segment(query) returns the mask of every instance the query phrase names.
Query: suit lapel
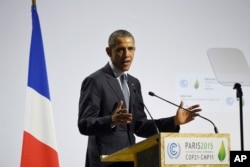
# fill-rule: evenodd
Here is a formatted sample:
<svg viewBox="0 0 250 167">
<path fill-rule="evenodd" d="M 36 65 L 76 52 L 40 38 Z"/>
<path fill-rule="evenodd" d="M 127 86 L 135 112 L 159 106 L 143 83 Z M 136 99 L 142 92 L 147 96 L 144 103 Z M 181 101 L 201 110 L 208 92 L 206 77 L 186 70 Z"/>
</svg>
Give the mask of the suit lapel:
<svg viewBox="0 0 250 167">
<path fill-rule="evenodd" d="M 107 81 L 109 85 L 113 91 L 116 95 L 118 99 L 118 100 L 122 100 L 125 101 L 121 88 L 112 70 L 109 65 L 110 64 L 106 64 L 103 69 L 104 75 L 106 75 Z M 129 111 L 133 114 L 132 107 L 134 103 L 136 97 L 135 92 L 134 92 L 136 88 L 135 87 L 133 84 L 133 80 L 131 76 L 129 74 L 128 77 L 128 85 L 130 93 L 130 107 Z M 125 106 L 125 103 L 124 104 Z"/>
<path fill-rule="evenodd" d="M 123 100 L 124 102 L 124 99 L 122 91 L 118 82 L 112 70 L 108 64 L 106 64 L 106 65 L 103 69 L 105 77 L 106 76 L 109 87 L 110 86 L 114 93 L 117 97 L 118 100 Z"/>
<path fill-rule="evenodd" d="M 123 93 L 122 92 L 119 84 L 116 78 L 110 78 L 108 81 L 109 84 L 111 88 L 117 96 L 117 97 L 120 101 L 122 99 L 124 101 Z"/>
</svg>

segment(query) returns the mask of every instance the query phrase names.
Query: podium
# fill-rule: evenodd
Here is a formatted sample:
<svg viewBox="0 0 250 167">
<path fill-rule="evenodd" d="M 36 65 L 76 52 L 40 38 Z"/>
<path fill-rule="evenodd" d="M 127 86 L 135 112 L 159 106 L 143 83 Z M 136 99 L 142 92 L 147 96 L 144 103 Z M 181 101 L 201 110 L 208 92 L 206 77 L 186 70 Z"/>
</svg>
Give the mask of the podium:
<svg viewBox="0 0 250 167">
<path fill-rule="evenodd" d="M 216 167 L 218 166 L 223 167 L 230 166 L 230 139 L 229 134 L 200 133 L 162 133 L 155 135 L 133 145 L 125 148 L 114 153 L 109 155 L 101 155 L 101 162 L 126 162 L 133 161 L 135 167 L 175 167 L 180 166 L 191 167 L 206 167 L 211 166 Z"/>
</svg>

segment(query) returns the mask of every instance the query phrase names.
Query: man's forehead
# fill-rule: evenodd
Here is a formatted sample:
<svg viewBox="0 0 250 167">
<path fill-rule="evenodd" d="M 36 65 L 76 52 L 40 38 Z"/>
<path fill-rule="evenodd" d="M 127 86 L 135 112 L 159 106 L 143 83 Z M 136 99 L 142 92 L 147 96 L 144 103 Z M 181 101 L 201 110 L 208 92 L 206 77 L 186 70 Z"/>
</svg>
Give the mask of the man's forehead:
<svg viewBox="0 0 250 167">
<path fill-rule="evenodd" d="M 116 44 L 131 43 L 134 44 L 134 41 L 132 37 L 117 37 L 116 42 Z"/>
</svg>

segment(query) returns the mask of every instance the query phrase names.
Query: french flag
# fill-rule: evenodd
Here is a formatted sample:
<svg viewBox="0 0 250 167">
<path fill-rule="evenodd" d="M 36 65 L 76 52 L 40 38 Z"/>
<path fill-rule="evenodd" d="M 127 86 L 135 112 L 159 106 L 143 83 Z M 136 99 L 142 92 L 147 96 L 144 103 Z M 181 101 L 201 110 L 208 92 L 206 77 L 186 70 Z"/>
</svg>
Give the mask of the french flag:
<svg viewBox="0 0 250 167">
<path fill-rule="evenodd" d="M 37 11 L 36 4 L 32 2 L 31 12 L 32 10 L 32 32 L 29 61 L 28 78 L 27 92 L 26 99 L 25 122 L 23 135 L 23 139 L 21 156 L 21 160 L 20 167 L 59 167 L 59 163 L 56 142 L 55 130 L 54 125 L 53 114 L 48 83 L 46 66 L 43 45 L 42 36 L 41 32 L 39 19 Z"/>
</svg>

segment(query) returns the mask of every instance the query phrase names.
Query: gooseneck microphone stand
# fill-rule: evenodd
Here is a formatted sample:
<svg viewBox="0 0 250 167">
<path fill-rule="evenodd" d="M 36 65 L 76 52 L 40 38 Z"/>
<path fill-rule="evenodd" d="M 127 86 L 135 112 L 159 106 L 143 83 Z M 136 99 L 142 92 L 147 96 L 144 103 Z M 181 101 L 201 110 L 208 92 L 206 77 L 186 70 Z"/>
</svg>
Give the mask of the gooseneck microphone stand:
<svg viewBox="0 0 250 167">
<path fill-rule="evenodd" d="M 241 151 L 244 151 L 244 137 L 243 132 L 244 134 L 243 129 L 243 105 L 242 98 L 243 94 L 242 92 L 241 85 L 239 83 L 235 83 L 234 88 L 232 89 L 236 89 L 236 95 L 237 99 L 239 99 L 240 116 L 240 127 L 241 143 Z"/>
<path fill-rule="evenodd" d="M 175 106 L 184 110 L 188 111 L 189 112 L 193 112 L 189 110 L 188 109 L 184 108 L 183 107 L 169 101 L 159 96 L 152 92 L 149 92 L 150 97 L 151 96 L 154 96 L 162 100 Z M 209 119 L 200 115 L 196 115 L 199 116 L 201 118 L 202 118 L 210 122 L 214 127 L 215 134 L 216 133 L 218 133 L 218 130 L 214 123 Z"/>
</svg>

